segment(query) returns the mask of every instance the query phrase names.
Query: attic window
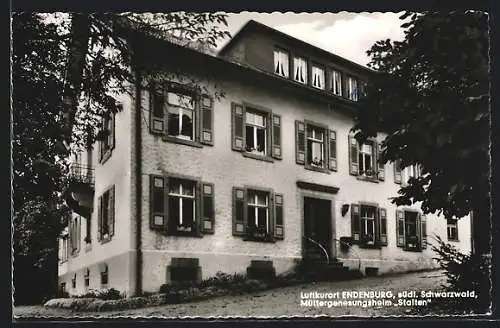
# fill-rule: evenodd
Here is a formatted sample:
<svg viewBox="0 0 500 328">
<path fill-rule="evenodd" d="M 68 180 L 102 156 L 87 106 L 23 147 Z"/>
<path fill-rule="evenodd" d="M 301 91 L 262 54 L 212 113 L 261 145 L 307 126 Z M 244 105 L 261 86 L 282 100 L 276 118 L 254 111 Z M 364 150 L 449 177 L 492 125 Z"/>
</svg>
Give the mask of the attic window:
<svg viewBox="0 0 500 328">
<path fill-rule="evenodd" d="M 306 84 L 307 82 L 307 63 L 305 59 L 300 57 L 295 57 L 294 60 L 294 80 L 301 83 Z"/>
<path fill-rule="evenodd" d="M 275 49 L 274 52 L 274 70 L 275 74 L 285 77 L 289 77 L 289 58 L 288 53 L 284 51 L 279 49 Z"/>
<path fill-rule="evenodd" d="M 324 89 L 325 85 L 325 70 L 319 67 L 314 65 L 312 67 L 312 86 L 320 89 Z"/>
</svg>

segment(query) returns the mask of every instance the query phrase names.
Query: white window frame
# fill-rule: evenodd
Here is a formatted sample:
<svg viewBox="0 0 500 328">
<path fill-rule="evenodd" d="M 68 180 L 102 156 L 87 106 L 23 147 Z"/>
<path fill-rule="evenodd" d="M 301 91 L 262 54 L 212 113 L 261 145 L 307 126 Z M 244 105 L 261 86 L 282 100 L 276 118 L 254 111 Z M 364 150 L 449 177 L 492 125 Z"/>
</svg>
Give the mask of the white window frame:
<svg viewBox="0 0 500 328">
<path fill-rule="evenodd" d="M 418 178 L 420 175 L 420 168 L 415 163 L 404 168 L 403 173 L 403 180 L 405 184 L 409 184 L 408 183 L 411 177 Z"/>
<path fill-rule="evenodd" d="M 274 52 L 274 73 L 280 76 L 282 76 L 288 78 L 289 76 L 289 55 L 286 51 L 279 49 L 275 49 Z M 276 70 L 276 66 L 278 66 L 278 73 Z M 281 67 L 281 71 L 279 70 Z"/>
<path fill-rule="evenodd" d="M 338 96 L 342 96 L 342 76 L 340 72 L 336 70 L 332 70 L 331 81 L 331 86 L 333 94 L 334 94 Z"/>
<path fill-rule="evenodd" d="M 347 94 L 348 99 L 352 100 L 353 101 L 358 101 L 358 94 L 359 90 L 358 87 L 358 83 L 356 79 L 354 77 L 350 76 L 348 78 L 348 96 Z"/>
<path fill-rule="evenodd" d="M 253 190 L 249 189 L 251 190 L 248 190 L 249 196 L 251 195 L 253 197 L 248 197 L 247 204 L 248 207 L 250 207 L 254 208 L 255 214 L 255 221 L 254 223 L 257 228 L 258 226 L 259 216 L 258 209 L 261 208 L 265 208 L 266 210 L 266 234 L 270 234 L 269 205 L 269 196 L 270 196 L 268 192 Z M 258 202 L 258 198 L 259 194 L 265 195 L 265 204 L 259 204 Z"/>
<path fill-rule="evenodd" d="M 312 86 L 319 89 L 325 89 L 325 70 L 321 67 L 316 65 L 312 65 Z M 314 83 L 315 79 L 317 82 L 316 86 Z"/>
<path fill-rule="evenodd" d="M 256 154 L 266 156 L 268 149 L 267 150 L 268 134 L 268 130 L 267 126 L 268 122 L 267 115 L 256 111 L 248 110 L 248 108 L 245 112 L 245 121 L 244 125 L 245 131 L 244 130 L 245 136 L 245 149 L 247 152 Z M 264 131 L 264 147 L 263 151 L 258 151 L 257 149 L 253 148 L 252 151 L 247 151 L 247 147 L 246 132 L 247 127 L 251 127 L 253 131 L 253 143 L 254 147 L 258 144 L 257 132 L 260 129 Z M 261 117 L 264 123 L 261 125 L 254 122 L 250 122 L 247 120 L 249 114 Z"/>
<path fill-rule="evenodd" d="M 294 71 L 293 80 L 303 84 L 307 84 L 308 82 L 307 62 L 305 58 L 297 56 L 294 59 L 293 65 Z M 299 79 L 295 79 L 297 74 L 300 70 L 304 70 L 302 72 L 303 81 Z"/>
<path fill-rule="evenodd" d="M 169 205 L 171 200 L 170 196 L 178 198 L 179 204 L 179 216 L 177 230 L 182 231 L 183 230 L 179 230 L 183 223 L 183 199 L 193 199 L 193 226 L 196 224 L 196 186 L 194 182 L 186 180 L 178 179 L 174 179 L 174 182 L 179 182 L 179 193 L 171 192 L 170 187 L 169 188 L 168 196 L 169 198 Z M 182 185 L 184 184 L 193 184 L 192 189 L 194 194 L 190 195 L 184 192 L 184 186 L 187 190 L 187 186 Z M 190 227 L 193 229 L 195 227 Z M 173 182 L 171 181 L 169 184 Z"/>
<path fill-rule="evenodd" d="M 196 112 L 196 104 L 195 100 L 193 96 L 188 95 L 178 92 L 167 92 L 167 116 L 171 115 L 170 108 L 177 108 L 179 117 L 178 122 L 178 128 L 179 134 L 175 135 L 171 134 L 171 130 L 168 130 L 168 135 L 177 138 L 191 141 L 195 141 Z M 182 134 L 183 120 L 183 112 L 190 112 L 192 119 L 192 126 L 191 130 L 192 136 L 187 136 Z M 189 106 L 193 106 L 190 109 L 186 104 L 182 104 L 178 99 L 185 99 L 190 98 L 189 102 Z M 177 97 L 177 101 L 175 102 L 171 99 L 171 95 Z"/>
<path fill-rule="evenodd" d="M 368 227 L 368 222 L 372 222 L 372 240 L 369 242 L 363 242 L 363 244 L 368 245 L 375 245 L 376 241 L 376 220 L 377 212 L 378 208 L 374 206 L 368 205 L 361 205 L 360 211 L 361 211 L 360 215 L 361 223 L 361 229 L 363 229 L 361 232 L 361 238 L 363 239 L 367 235 Z M 367 208 L 372 208 L 373 210 L 373 217 L 365 216 L 363 215 L 368 213 L 369 212 Z"/>
<path fill-rule="evenodd" d="M 322 165 L 312 162 L 307 162 L 308 165 L 319 167 L 325 167 L 325 162 L 326 164 L 325 157 L 325 137 L 326 131 L 322 128 L 310 125 L 308 123 L 306 133 L 306 144 L 310 139 L 311 143 L 311 150 L 311 154 L 314 154 L 315 149 L 319 144 L 321 156 L 320 160 Z M 312 136 L 309 136 L 309 129 L 312 133 Z M 323 131 L 317 131 L 321 129 Z M 322 137 L 320 139 L 318 135 Z M 306 160 L 307 161 L 307 157 Z"/>
<path fill-rule="evenodd" d="M 458 241 L 458 221 L 455 219 L 447 219 L 447 240 L 450 241 Z M 450 232 L 451 230 L 455 230 L 455 238 L 451 238 L 450 236 L 451 236 Z"/>
<path fill-rule="evenodd" d="M 421 241 L 422 243 L 422 238 L 421 234 L 419 237 L 419 229 L 421 229 L 419 226 L 419 222 L 418 218 L 419 214 L 417 212 L 404 210 L 404 229 L 405 243 L 405 247 L 408 247 L 408 241 L 409 237 L 416 237 L 420 249 L 422 248 Z M 407 233 L 409 225 L 410 218 L 406 216 L 409 214 L 414 215 L 415 217 L 415 236 L 409 236 Z"/>
<path fill-rule="evenodd" d="M 360 158 L 358 159 L 359 163 L 359 169 L 360 175 L 369 177 L 373 177 L 375 175 L 374 160 L 374 145 L 371 143 L 364 143 L 366 144 L 361 144 L 359 147 L 359 152 Z M 366 167 L 366 162 L 365 157 L 367 155 L 369 155 L 371 164 L 372 175 L 367 175 L 365 165 Z M 363 146 L 367 146 L 371 147 L 371 151 L 369 152 L 365 151 Z"/>
</svg>

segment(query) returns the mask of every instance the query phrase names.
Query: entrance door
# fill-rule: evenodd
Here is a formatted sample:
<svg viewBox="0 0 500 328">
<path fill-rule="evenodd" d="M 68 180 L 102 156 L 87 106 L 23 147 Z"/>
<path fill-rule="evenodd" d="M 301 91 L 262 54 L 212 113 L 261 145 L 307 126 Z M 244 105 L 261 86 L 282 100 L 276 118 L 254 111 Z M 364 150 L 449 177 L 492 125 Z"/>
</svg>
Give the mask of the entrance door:
<svg viewBox="0 0 500 328">
<path fill-rule="evenodd" d="M 307 197 L 304 197 L 303 218 L 304 216 L 304 240 L 303 244 L 304 258 L 319 261 L 326 261 L 325 250 L 331 262 L 332 258 L 332 243 L 331 210 L 331 201 L 327 200 Z"/>
</svg>

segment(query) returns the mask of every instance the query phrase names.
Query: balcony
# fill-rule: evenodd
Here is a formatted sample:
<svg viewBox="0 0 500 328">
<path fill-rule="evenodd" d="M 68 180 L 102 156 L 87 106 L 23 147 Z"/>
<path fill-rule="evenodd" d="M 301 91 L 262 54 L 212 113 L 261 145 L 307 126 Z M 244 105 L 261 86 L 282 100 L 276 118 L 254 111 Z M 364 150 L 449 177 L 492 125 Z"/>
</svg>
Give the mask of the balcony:
<svg viewBox="0 0 500 328">
<path fill-rule="evenodd" d="M 70 169 L 68 180 L 68 187 L 65 193 L 66 204 L 76 213 L 86 218 L 90 217 L 93 208 L 94 188 L 94 170 L 90 167 L 77 164 L 73 164 Z"/>
</svg>

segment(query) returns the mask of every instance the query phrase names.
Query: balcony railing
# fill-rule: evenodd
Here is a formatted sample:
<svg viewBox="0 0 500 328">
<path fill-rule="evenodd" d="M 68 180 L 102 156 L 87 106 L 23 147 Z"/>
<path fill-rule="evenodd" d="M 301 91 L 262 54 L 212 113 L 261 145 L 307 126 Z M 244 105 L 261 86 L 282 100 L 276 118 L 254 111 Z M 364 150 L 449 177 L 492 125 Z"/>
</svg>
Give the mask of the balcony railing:
<svg viewBox="0 0 500 328">
<path fill-rule="evenodd" d="M 86 184 L 90 186 L 94 186 L 95 181 L 94 178 L 94 171 L 91 167 L 85 166 L 78 164 L 72 164 L 70 168 L 70 181 L 74 183 L 76 182 L 77 183 Z"/>
</svg>

